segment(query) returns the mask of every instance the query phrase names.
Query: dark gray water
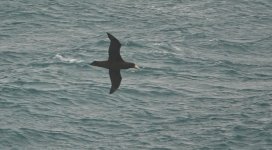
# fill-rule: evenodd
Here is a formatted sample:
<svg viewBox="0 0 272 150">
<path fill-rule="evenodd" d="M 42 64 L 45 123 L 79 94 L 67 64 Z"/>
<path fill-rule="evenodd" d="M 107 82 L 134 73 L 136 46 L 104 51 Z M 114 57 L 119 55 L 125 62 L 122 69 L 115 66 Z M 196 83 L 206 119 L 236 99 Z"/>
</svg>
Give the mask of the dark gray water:
<svg viewBox="0 0 272 150">
<path fill-rule="evenodd" d="M 0 7 L 0 149 L 24 150 L 41 149 L 94 149 L 137 150 L 141 149 L 164 150 L 199 149 L 203 150 L 216 149 L 246 150 L 271 149 L 272 145 L 272 18 L 272 0 L 220 0 L 171 0 L 167 1 L 157 0 L 137 0 L 133 1 L 125 0 L 116 1 L 112 0 L 101 1 L 97 0 L 1 0 Z M 107 70 L 90 66 L 88 62 L 107 59 L 109 42 L 106 32 L 110 32 L 122 42 L 121 54 L 124 60 L 134 62 L 140 66 L 140 70 L 122 70 L 123 79 L 119 90 L 109 96 L 110 80 Z"/>
</svg>

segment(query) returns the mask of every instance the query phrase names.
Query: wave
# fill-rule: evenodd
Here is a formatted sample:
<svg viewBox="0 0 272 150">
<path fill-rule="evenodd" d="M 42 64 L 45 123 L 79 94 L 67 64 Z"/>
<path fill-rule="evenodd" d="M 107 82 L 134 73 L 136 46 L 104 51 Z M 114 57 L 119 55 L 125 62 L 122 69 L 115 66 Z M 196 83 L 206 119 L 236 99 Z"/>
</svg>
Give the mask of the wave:
<svg viewBox="0 0 272 150">
<path fill-rule="evenodd" d="M 82 60 L 69 57 L 65 57 L 59 54 L 56 54 L 54 58 L 59 59 L 61 61 L 71 63 L 80 63 L 84 61 Z"/>
</svg>

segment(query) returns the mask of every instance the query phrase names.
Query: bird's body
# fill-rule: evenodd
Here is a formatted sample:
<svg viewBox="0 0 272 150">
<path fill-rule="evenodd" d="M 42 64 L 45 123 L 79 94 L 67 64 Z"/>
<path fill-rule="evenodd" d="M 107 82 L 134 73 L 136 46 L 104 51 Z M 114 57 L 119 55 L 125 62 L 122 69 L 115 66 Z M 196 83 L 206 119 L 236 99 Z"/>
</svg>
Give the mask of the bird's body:
<svg viewBox="0 0 272 150">
<path fill-rule="evenodd" d="M 101 61 L 96 61 L 92 62 L 95 63 L 92 65 L 108 69 L 118 70 L 123 69 L 135 68 L 132 66 L 134 65 L 133 63 L 125 62 L 117 62 Z"/>
<path fill-rule="evenodd" d="M 138 68 L 138 66 L 133 63 L 127 62 L 124 61 L 121 56 L 120 53 L 121 44 L 120 43 L 115 37 L 108 33 L 107 34 L 108 36 L 111 41 L 108 53 L 109 53 L 109 57 L 108 60 L 104 61 L 93 61 L 91 64 L 91 65 L 101 67 L 108 69 L 109 69 L 109 73 L 112 85 L 110 90 L 110 94 L 111 94 L 116 91 L 119 87 L 122 79 L 120 71 L 121 69 Z"/>
</svg>

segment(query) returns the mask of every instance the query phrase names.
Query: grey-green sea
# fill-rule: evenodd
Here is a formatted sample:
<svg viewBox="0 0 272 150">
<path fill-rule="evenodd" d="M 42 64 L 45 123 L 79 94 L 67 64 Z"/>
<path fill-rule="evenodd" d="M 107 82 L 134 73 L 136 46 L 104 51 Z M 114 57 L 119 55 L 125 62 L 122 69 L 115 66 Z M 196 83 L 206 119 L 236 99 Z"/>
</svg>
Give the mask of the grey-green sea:
<svg viewBox="0 0 272 150">
<path fill-rule="evenodd" d="M 0 150 L 7 150 L 272 150 L 272 0 L 266 0 L 79 0 L 0 0 Z M 111 33 L 122 43 L 121 53 L 123 60 L 136 63 L 141 69 L 122 70 L 122 82 L 119 89 L 114 94 L 109 94 L 111 83 L 108 70 L 88 65 L 95 60 L 107 60 L 110 41 L 105 32 Z"/>
</svg>

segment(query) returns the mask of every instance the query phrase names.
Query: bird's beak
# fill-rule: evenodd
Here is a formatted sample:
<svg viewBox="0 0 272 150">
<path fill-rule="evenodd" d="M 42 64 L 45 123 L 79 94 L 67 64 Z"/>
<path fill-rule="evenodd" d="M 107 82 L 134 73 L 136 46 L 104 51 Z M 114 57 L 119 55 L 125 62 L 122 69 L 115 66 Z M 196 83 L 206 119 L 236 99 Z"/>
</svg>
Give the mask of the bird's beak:
<svg viewBox="0 0 272 150">
<path fill-rule="evenodd" d="M 140 69 L 139 66 L 135 65 L 134 68 L 139 69 Z"/>
</svg>

